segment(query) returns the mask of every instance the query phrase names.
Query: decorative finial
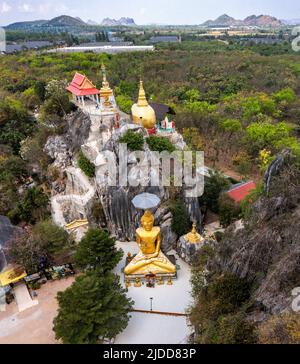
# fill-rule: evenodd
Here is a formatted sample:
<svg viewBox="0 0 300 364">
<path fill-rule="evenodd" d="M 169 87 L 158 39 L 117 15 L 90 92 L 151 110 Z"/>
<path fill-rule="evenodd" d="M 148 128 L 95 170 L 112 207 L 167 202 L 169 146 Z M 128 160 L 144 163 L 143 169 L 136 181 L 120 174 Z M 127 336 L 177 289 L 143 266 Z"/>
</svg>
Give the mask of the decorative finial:
<svg viewBox="0 0 300 364">
<path fill-rule="evenodd" d="M 101 68 L 103 79 L 103 85 L 107 83 L 106 70 L 104 63 L 102 61 Z"/>
<path fill-rule="evenodd" d="M 148 102 L 147 101 L 146 96 L 143 85 L 143 81 L 141 80 L 140 79 L 139 93 L 138 102 L 138 106 L 148 106 Z"/>
</svg>

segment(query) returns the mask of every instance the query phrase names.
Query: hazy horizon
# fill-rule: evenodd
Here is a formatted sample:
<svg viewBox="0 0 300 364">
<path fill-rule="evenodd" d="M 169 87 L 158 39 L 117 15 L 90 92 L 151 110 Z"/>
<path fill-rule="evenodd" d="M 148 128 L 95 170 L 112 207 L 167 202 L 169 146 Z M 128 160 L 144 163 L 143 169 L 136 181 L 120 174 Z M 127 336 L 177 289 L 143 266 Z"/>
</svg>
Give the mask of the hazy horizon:
<svg viewBox="0 0 300 364">
<path fill-rule="evenodd" d="M 79 17 L 85 21 L 92 20 L 99 23 L 106 17 L 118 19 L 122 17 L 129 17 L 134 19 L 137 24 L 141 25 L 145 25 L 153 23 L 181 25 L 200 24 L 209 19 L 214 19 L 225 13 L 237 19 L 243 19 L 248 16 L 253 14 L 258 15 L 262 14 L 274 16 L 279 19 L 291 19 L 300 18 L 300 5 L 299 1 L 293 0 L 286 0 L 284 4 L 270 0 L 247 0 L 243 1 L 239 0 L 227 0 L 226 2 L 219 0 L 172 0 L 172 2 L 165 0 L 152 0 L 150 5 L 149 1 L 141 0 L 129 0 L 125 1 L 117 0 L 110 0 L 110 2 L 102 0 L 90 0 L 88 6 L 84 5 L 81 0 L 64 0 L 60 1 L 48 0 L 42 2 L 39 0 L 0 0 L 0 25 L 7 25 L 14 22 L 47 19 L 62 15 L 69 15 L 75 17 Z"/>
</svg>

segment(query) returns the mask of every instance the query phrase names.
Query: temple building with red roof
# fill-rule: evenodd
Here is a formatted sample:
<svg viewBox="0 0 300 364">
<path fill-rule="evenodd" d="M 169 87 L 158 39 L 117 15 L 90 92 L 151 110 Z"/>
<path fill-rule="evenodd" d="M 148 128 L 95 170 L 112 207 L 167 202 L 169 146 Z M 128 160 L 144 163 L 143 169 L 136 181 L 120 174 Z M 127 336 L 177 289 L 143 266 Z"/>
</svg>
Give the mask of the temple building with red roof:
<svg viewBox="0 0 300 364">
<path fill-rule="evenodd" d="M 235 203 L 239 204 L 243 199 L 249 195 L 251 191 L 255 190 L 256 186 L 255 182 L 251 180 L 250 181 L 244 182 L 234 185 L 231 189 L 224 193 L 228 196 L 235 201 Z"/>
<path fill-rule="evenodd" d="M 94 85 L 86 76 L 76 72 L 76 73 L 71 83 L 67 88 L 67 90 L 71 92 L 73 96 L 73 101 L 78 102 L 82 102 L 80 103 L 84 106 L 85 104 L 85 99 L 86 97 L 90 99 L 95 102 L 99 102 L 99 98 L 100 90 L 97 89 Z"/>
<path fill-rule="evenodd" d="M 99 112 L 112 112 L 116 113 L 118 110 L 113 91 L 110 87 L 107 79 L 105 66 L 102 64 L 101 71 L 102 69 L 102 86 L 100 90 L 84 75 L 78 72 L 76 72 L 74 77 L 67 89 L 72 94 L 73 98 L 73 102 L 84 108 L 87 107 L 91 110 L 95 109 Z"/>
</svg>

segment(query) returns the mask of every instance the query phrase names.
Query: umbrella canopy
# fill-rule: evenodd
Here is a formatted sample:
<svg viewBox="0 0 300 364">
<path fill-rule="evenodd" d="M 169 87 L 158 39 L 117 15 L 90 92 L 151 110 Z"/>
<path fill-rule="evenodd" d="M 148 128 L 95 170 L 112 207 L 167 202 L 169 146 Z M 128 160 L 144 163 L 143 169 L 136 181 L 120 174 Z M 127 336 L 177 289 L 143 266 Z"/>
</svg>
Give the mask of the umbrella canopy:
<svg viewBox="0 0 300 364">
<path fill-rule="evenodd" d="M 141 194 L 136 196 L 132 201 L 132 202 L 135 207 L 135 208 L 145 210 L 151 209 L 157 207 L 160 203 L 161 202 L 160 198 L 153 194 L 147 193 L 143 193 Z"/>
</svg>

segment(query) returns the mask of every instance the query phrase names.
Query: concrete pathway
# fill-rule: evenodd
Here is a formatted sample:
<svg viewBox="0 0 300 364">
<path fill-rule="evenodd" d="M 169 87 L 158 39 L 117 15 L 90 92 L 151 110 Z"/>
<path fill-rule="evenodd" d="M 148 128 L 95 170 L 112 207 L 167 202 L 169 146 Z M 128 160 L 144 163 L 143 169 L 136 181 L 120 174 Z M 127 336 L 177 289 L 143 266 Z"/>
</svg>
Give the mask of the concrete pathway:
<svg viewBox="0 0 300 364">
<path fill-rule="evenodd" d="M 14 294 L 15 298 L 19 311 L 20 312 L 24 311 L 29 308 L 34 307 L 32 306 L 38 305 L 38 300 L 32 300 L 26 284 L 22 283 L 17 285 L 14 288 Z"/>
</svg>

